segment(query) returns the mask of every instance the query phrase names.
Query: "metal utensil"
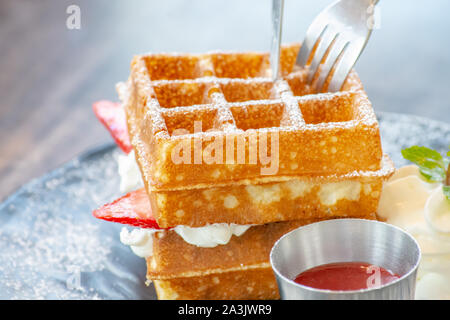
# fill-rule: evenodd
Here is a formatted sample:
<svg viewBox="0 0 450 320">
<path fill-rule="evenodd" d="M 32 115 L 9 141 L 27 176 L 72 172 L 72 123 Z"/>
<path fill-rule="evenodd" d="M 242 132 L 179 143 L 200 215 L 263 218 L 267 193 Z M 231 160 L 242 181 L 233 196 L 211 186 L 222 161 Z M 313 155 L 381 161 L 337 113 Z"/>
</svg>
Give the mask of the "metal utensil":
<svg viewBox="0 0 450 320">
<path fill-rule="evenodd" d="M 328 91 L 333 92 L 340 90 L 347 76 L 359 57 L 365 46 L 371 34 L 374 24 L 374 9 L 379 0 L 339 0 L 327 7 L 317 16 L 308 29 L 304 40 L 296 60 L 296 64 L 301 67 L 307 67 L 308 62 L 311 61 L 308 70 L 308 82 L 311 83 L 318 73 L 317 80 L 314 88 L 316 92 L 321 92 L 328 77 L 332 76 L 328 86 Z M 310 57 L 313 52 L 313 58 Z"/>
<path fill-rule="evenodd" d="M 282 26 L 283 14 L 284 0 L 273 0 L 272 3 L 272 44 L 270 54 L 270 61 L 272 73 L 272 79 L 274 80 L 278 78 L 279 74 L 280 46 L 281 42 Z"/>
<path fill-rule="evenodd" d="M 328 220 L 303 226 L 285 235 L 276 242 L 270 253 L 270 261 L 276 277 L 280 293 L 281 299 L 316 299 L 320 300 L 349 299 L 414 299 L 416 276 L 421 255 L 419 246 L 412 236 L 397 227 L 382 222 L 359 219 L 337 219 L 335 220 Z M 349 291 L 337 291 L 317 289 L 296 283 L 293 279 L 301 272 L 320 265 L 336 262 L 365 262 L 375 266 L 379 266 L 398 274 L 400 278 L 382 286 L 369 289 Z"/>
</svg>

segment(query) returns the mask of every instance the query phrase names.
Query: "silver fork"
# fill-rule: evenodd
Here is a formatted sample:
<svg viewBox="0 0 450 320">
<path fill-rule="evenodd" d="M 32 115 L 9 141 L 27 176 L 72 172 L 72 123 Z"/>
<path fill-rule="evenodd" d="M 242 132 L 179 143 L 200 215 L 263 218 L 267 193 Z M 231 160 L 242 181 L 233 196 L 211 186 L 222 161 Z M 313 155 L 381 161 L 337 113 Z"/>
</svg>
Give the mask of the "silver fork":
<svg viewBox="0 0 450 320">
<path fill-rule="evenodd" d="M 307 82 L 311 83 L 315 77 L 317 72 L 319 72 L 317 80 L 314 88 L 316 92 L 321 92 L 326 79 L 330 76 L 330 73 L 333 69 L 333 74 L 328 86 L 328 91 L 332 92 L 339 91 L 367 43 L 372 31 L 374 24 L 374 9 L 379 0 L 339 0 L 330 5 L 326 8 L 317 16 L 308 29 L 302 45 L 297 57 L 296 64 L 301 67 L 306 67 L 313 49 L 317 45 L 314 54 L 308 68 Z"/>
<path fill-rule="evenodd" d="M 272 75 L 272 79 L 275 80 L 277 79 L 279 75 L 280 49 L 282 29 L 283 14 L 284 0 L 272 0 L 272 42 L 270 54 L 270 60 Z"/>
</svg>

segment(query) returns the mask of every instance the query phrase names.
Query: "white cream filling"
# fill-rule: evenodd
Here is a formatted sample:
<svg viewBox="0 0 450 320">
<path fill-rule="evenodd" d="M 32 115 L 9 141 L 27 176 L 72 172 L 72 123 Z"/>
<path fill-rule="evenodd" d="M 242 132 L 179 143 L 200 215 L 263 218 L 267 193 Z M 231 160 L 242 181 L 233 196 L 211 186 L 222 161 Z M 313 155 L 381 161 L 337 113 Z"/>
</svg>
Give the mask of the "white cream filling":
<svg viewBox="0 0 450 320">
<path fill-rule="evenodd" d="M 127 193 L 143 187 L 144 186 L 139 168 L 135 158 L 135 154 L 132 150 L 128 155 L 119 154 L 117 158 L 118 166 L 118 171 L 120 178 L 120 191 L 123 193 Z"/>
<path fill-rule="evenodd" d="M 197 228 L 179 225 L 171 230 L 173 230 L 188 243 L 196 246 L 209 248 L 227 244 L 233 235 L 240 236 L 244 234 L 252 225 L 242 225 L 232 224 L 219 223 Z M 130 233 L 127 228 L 123 227 L 120 234 L 120 241 L 124 244 L 130 246 L 133 252 L 140 257 L 150 257 L 153 253 L 153 235 L 159 232 L 163 233 L 167 231 L 161 230 L 139 228 L 133 229 Z"/>
<path fill-rule="evenodd" d="M 228 243 L 233 235 L 240 236 L 246 232 L 252 225 L 242 225 L 221 223 L 217 223 L 202 227 L 198 227 L 196 228 L 180 225 L 174 228 L 173 230 L 188 243 L 200 247 L 206 247 L 208 248 L 215 247 L 218 245 L 224 245 Z"/>
<path fill-rule="evenodd" d="M 418 242 L 422 251 L 422 258 L 419 269 L 416 295 L 416 299 L 450 299 L 450 205 L 442 191 L 442 183 L 428 183 L 422 178 L 417 166 L 412 165 L 400 168 L 390 180 L 384 185 L 379 204 L 378 213 L 380 217 L 385 218 L 387 222 L 402 228 L 411 234 Z"/>
<path fill-rule="evenodd" d="M 151 229 L 133 229 L 130 233 L 124 226 L 120 233 L 120 241 L 124 244 L 130 246 L 131 250 L 138 256 L 143 258 L 151 256 L 153 253 L 153 234 L 159 230 Z"/>
</svg>

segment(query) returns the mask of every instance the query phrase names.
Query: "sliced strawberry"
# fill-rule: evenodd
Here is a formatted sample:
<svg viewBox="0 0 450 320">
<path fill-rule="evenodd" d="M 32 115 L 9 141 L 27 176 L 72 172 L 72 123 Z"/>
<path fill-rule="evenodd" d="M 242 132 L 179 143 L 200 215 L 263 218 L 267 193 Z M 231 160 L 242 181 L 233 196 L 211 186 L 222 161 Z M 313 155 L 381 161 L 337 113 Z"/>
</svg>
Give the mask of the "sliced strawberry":
<svg viewBox="0 0 450 320">
<path fill-rule="evenodd" d="M 110 133 L 115 141 L 118 145 L 125 153 L 129 153 L 132 149 L 127 129 L 125 110 L 121 104 L 105 100 L 101 100 L 93 104 L 93 109 L 95 114 L 100 121 L 107 129 Z"/>
<path fill-rule="evenodd" d="M 154 217 L 153 217 L 149 199 L 144 188 L 142 188 L 135 191 L 131 192 L 120 198 L 93 211 L 93 215 L 97 218 L 105 220 L 134 226 L 143 228 L 164 229 L 159 227 Z"/>
</svg>

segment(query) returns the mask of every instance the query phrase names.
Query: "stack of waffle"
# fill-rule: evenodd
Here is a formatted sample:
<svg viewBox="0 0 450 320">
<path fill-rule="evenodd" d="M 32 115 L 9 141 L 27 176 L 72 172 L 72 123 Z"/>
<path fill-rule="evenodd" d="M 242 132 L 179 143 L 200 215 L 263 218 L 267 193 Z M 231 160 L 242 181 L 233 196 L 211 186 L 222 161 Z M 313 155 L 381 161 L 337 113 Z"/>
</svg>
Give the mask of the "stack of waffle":
<svg viewBox="0 0 450 320">
<path fill-rule="evenodd" d="M 153 280 L 159 299 L 278 299 L 278 291 L 269 261 L 269 252 L 275 241 L 294 228 L 320 220 L 349 217 L 375 219 L 382 184 L 393 172 L 392 162 L 382 152 L 378 124 L 370 103 L 356 74 L 352 71 L 340 92 L 315 94 L 307 84 L 305 71 L 294 68 L 299 45 L 282 46 L 280 66 L 282 78 L 273 82 L 270 77 L 269 57 L 267 53 L 229 53 L 215 52 L 204 54 L 150 54 L 133 57 L 129 81 L 118 85 L 118 92 L 125 109 L 129 136 L 141 173 L 152 214 L 158 226 L 158 232 L 152 233 L 152 254 L 147 257 L 147 278 Z M 173 228 L 180 226 L 191 227 L 193 231 L 216 224 L 245 225 L 249 228 L 240 235 L 233 235 L 227 243 L 210 248 L 187 243 Z"/>
</svg>

